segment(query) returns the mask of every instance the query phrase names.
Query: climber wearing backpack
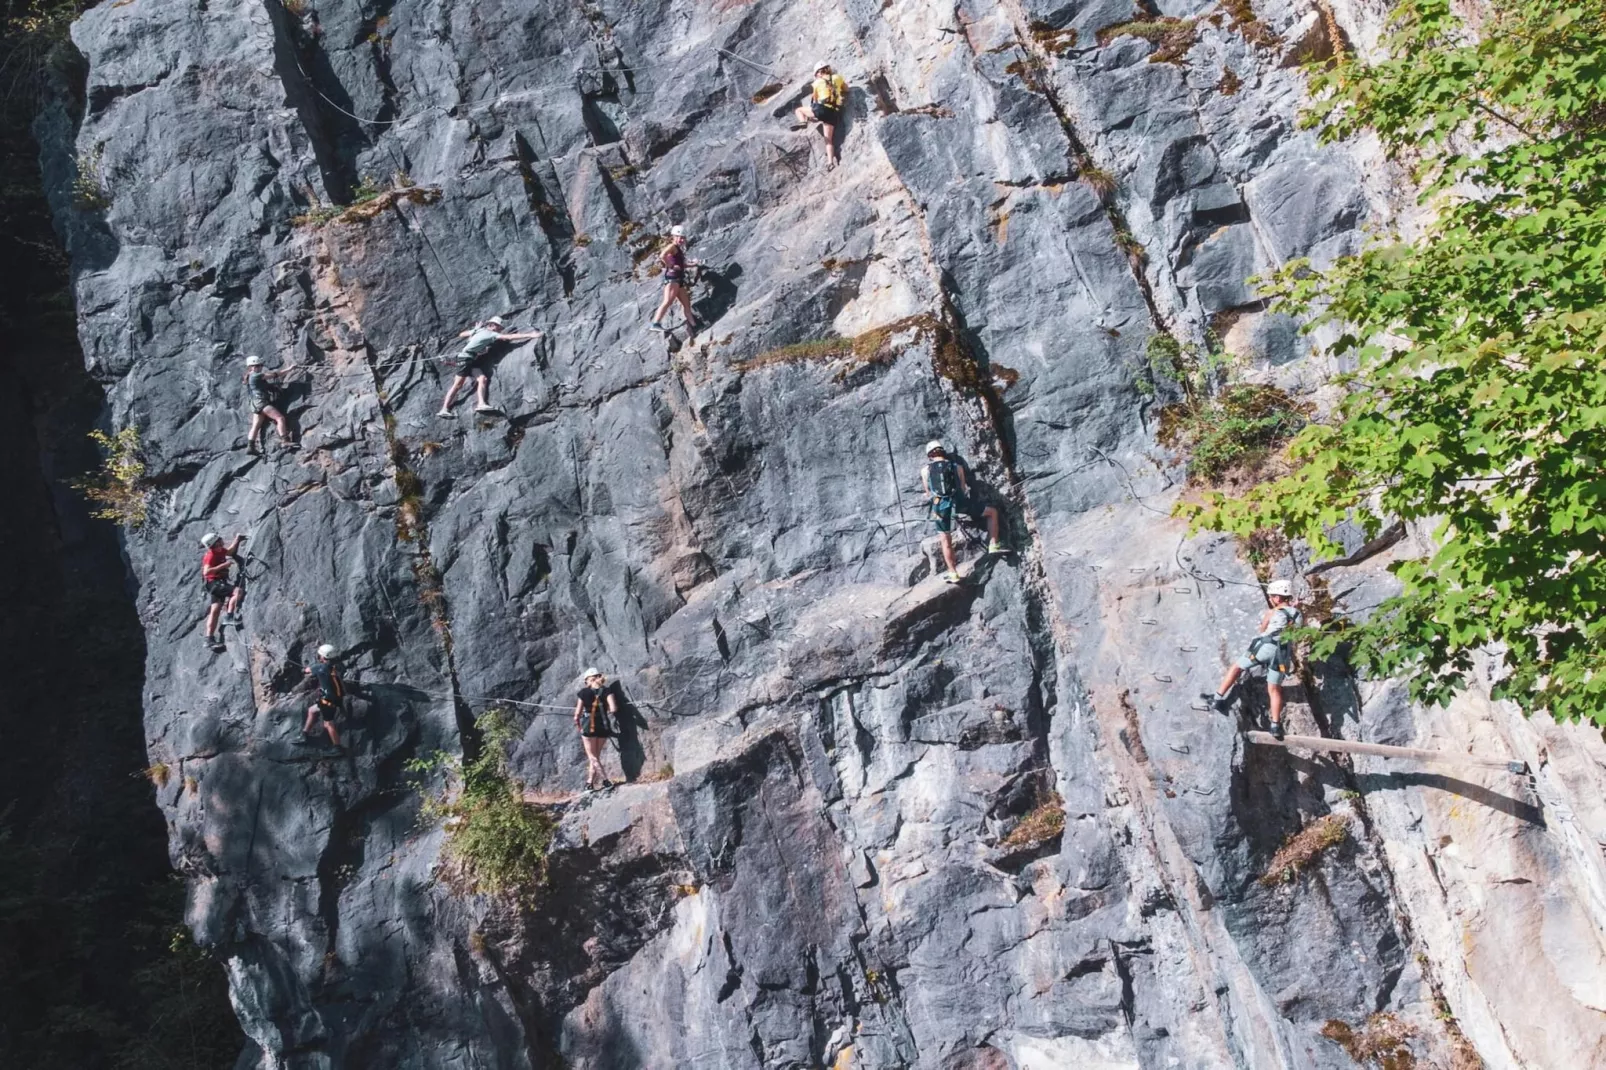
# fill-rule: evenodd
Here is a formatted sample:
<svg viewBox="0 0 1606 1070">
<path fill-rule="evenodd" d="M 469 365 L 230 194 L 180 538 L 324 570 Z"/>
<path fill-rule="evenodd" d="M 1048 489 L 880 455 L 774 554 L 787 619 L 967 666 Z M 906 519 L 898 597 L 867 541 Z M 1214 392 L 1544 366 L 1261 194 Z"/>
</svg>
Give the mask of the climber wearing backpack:
<svg viewBox="0 0 1606 1070">
<path fill-rule="evenodd" d="M 580 733 L 587 760 L 586 789 L 613 787 L 613 783 L 606 777 L 601 760 L 608 738 L 614 735 L 611 722 L 617 719 L 619 713 L 617 691 L 595 667 L 585 670 L 583 688 L 578 692 L 573 721 Z"/>
<path fill-rule="evenodd" d="M 1267 585 L 1266 592 L 1271 605 L 1262 616 L 1258 633 L 1251 641 L 1246 651 L 1226 673 L 1216 693 L 1203 696 L 1217 712 L 1225 713 L 1229 705 L 1229 694 L 1243 672 L 1257 664 L 1265 667 L 1272 735 L 1279 740 L 1284 739 L 1282 682 L 1294 671 L 1293 645 L 1284 638 L 1285 630 L 1303 625 L 1303 617 L 1296 605 L 1291 582 L 1286 580 L 1274 580 Z"/>
<path fill-rule="evenodd" d="M 540 331 L 515 334 L 501 333 L 505 321 L 499 316 L 494 316 L 470 329 L 460 332 L 459 337 L 467 339 L 457 358 L 457 369 L 437 417 L 453 417 L 452 407 L 459 392 L 472 378 L 476 381 L 476 397 L 475 412 L 495 411 L 488 398 L 489 375 L 487 362 L 497 343 L 527 341 L 540 337 Z"/>
<path fill-rule="evenodd" d="M 950 583 L 960 583 L 952 541 L 952 533 L 960 516 L 966 516 L 976 523 L 986 522 L 989 537 L 988 554 L 1003 552 L 998 539 L 999 521 L 997 509 L 991 505 L 984 505 L 972 497 L 965 465 L 948 457 L 943 442 L 934 439 L 926 448 L 927 462 L 921 470 L 922 485 L 929 499 L 930 513 L 939 534 L 944 559 L 948 570 L 943 579 Z"/>
<path fill-rule="evenodd" d="M 237 534 L 232 543 L 226 545 L 220 534 L 208 532 L 203 538 L 202 580 L 209 599 L 205 633 L 207 645 L 215 652 L 221 652 L 224 648 L 217 634 L 220 616 L 226 612 L 225 623 L 237 627 L 243 626 L 238 613 L 244 589 L 243 566 L 237 552 L 246 538 L 245 534 Z M 240 566 L 241 572 L 231 575 L 232 566 Z"/>
<path fill-rule="evenodd" d="M 827 148 L 828 169 L 839 164 L 836 134 L 848 96 L 848 87 L 844 78 L 834 72 L 829 62 L 817 65 L 808 105 L 796 109 L 795 116 L 805 127 L 811 122 L 818 122 Z"/>
<path fill-rule="evenodd" d="M 339 749 L 341 745 L 336 725 L 344 710 L 345 688 L 335 657 L 337 652 L 333 645 L 325 643 L 316 648 L 317 660 L 304 670 L 304 678 L 316 681 L 318 696 L 314 704 L 308 707 L 301 739 L 296 742 L 302 745 L 309 745 L 313 742 L 315 722 L 321 720 L 332 745 Z"/>
<path fill-rule="evenodd" d="M 263 450 L 266 425 L 271 420 L 277 429 L 283 444 L 291 450 L 299 446 L 291 431 L 287 417 L 274 405 L 279 382 L 294 369 L 294 364 L 274 371 L 264 371 L 264 359 L 257 355 L 246 356 L 244 377 L 251 420 L 248 432 L 248 453 L 261 456 Z"/>
<path fill-rule="evenodd" d="M 696 317 L 693 309 L 686 277 L 687 268 L 700 263 L 685 257 L 689 240 L 684 227 L 677 224 L 671 228 L 669 242 L 660 254 L 660 261 L 664 286 L 662 299 L 650 322 L 649 330 L 667 333 L 662 321 L 672 304 L 678 301 L 684 313 L 689 345 L 695 344 Z"/>
</svg>

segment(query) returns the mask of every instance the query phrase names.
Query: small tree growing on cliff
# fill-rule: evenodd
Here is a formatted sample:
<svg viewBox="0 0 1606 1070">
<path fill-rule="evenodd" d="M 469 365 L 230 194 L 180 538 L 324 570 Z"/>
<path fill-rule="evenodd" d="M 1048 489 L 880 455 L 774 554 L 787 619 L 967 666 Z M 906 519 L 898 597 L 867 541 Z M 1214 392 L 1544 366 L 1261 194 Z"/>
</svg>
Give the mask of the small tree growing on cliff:
<svg viewBox="0 0 1606 1070">
<path fill-rule="evenodd" d="M 141 527 L 147 518 L 149 488 L 145 479 L 146 467 L 142 457 L 138 429 L 130 426 L 110 435 L 96 429 L 88 435 L 106 453 L 100 468 L 95 475 L 74 482 L 73 486 L 97 506 L 90 513 L 94 518 L 112 520 L 134 530 Z"/>
<path fill-rule="evenodd" d="M 1313 80 L 1318 100 L 1307 119 L 1330 141 L 1374 129 L 1389 152 L 1412 160 L 1437 218 L 1419 240 L 1378 242 L 1320 275 L 1293 264 L 1274 280 L 1273 296 L 1343 332 L 1331 349 L 1360 365 L 1335 420 L 1306 428 L 1291 447 L 1296 470 L 1235 500 L 1220 498 L 1192 512 L 1198 524 L 1244 535 L 1269 526 L 1306 541 L 1318 555 L 1337 556 L 1332 526 L 1352 516 L 1374 535 L 1394 517 L 1429 525 L 1437 547 L 1430 555 L 1391 566 L 1404 588 L 1364 621 L 1317 642 L 1319 655 L 1347 640 L 1360 667 L 1374 674 L 1404 677 L 1418 700 L 1443 702 L 1466 684 L 1478 651 L 1490 652 L 1501 664 L 1494 694 L 1560 720 L 1606 721 L 1606 258 L 1606 103 L 1606 0 L 1490 0 L 1475 34 L 1452 13 L 1451 0 L 1404 0 L 1393 9 L 1387 60 L 1371 66 L 1343 56 Z"/>
<path fill-rule="evenodd" d="M 421 812 L 425 820 L 441 822 L 447 831 L 445 880 L 462 892 L 494 895 L 529 891 L 544 878 L 546 856 L 554 825 L 546 810 L 524 801 L 522 785 L 509 774 L 508 749 L 519 736 L 508 711 L 496 707 L 482 713 L 475 723 L 481 738 L 479 754 L 468 761 L 441 752 L 408 763 L 408 770 L 422 777 L 444 771 L 447 782 L 439 794 L 426 794 Z"/>
</svg>

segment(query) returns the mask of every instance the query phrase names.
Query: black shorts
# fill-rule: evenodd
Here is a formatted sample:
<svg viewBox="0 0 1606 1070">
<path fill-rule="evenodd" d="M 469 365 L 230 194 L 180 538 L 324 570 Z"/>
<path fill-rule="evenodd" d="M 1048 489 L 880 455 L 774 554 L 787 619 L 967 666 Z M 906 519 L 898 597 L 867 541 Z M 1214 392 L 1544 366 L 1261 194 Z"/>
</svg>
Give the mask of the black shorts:
<svg viewBox="0 0 1606 1070">
<path fill-rule="evenodd" d="M 489 375 L 488 361 L 485 356 L 469 358 L 461 358 L 455 370 L 455 375 L 464 378 L 469 378 Z"/>
<path fill-rule="evenodd" d="M 330 699 L 320 696 L 317 701 L 319 715 L 323 720 L 333 723 L 340 720 L 345 710 L 344 699 Z"/>
<path fill-rule="evenodd" d="M 931 515 L 940 533 L 952 533 L 960 516 L 969 518 L 973 523 L 981 523 L 984 518 L 985 504 L 974 499 L 956 497 L 945 500 L 941 503 L 934 503 L 931 509 Z"/>
<path fill-rule="evenodd" d="M 226 578 L 205 581 L 205 586 L 209 599 L 210 604 L 221 605 L 225 603 L 236 589 L 243 585 Z"/>
<path fill-rule="evenodd" d="M 841 116 L 840 110 L 829 106 L 819 101 L 811 101 L 811 109 L 816 120 L 822 123 L 835 126 L 840 122 Z"/>
</svg>

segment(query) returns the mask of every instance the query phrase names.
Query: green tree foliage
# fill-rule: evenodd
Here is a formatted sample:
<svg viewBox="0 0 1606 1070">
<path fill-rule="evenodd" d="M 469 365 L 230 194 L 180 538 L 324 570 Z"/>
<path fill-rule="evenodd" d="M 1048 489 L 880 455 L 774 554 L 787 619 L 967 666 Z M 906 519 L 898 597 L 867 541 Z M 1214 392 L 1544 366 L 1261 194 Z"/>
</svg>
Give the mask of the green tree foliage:
<svg viewBox="0 0 1606 1070">
<path fill-rule="evenodd" d="M 524 800 L 522 786 L 510 775 L 507 753 L 519 735 L 507 711 L 495 708 L 483 712 L 475 723 L 481 739 L 478 754 L 465 761 L 442 753 L 409 762 L 409 770 L 421 776 L 444 770 L 447 780 L 443 793 L 425 796 L 422 813 L 425 820 L 440 820 L 446 829 L 446 880 L 460 891 L 491 895 L 528 893 L 538 886 L 544 875 L 546 856 L 554 825 L 547 811 Z"/>
<path fill-rule="evenodd" d="M 1489 649 L 1504 662 L 1496 695 L 1560 720 L 1606 721 L 1606 474 L 1606 84 L 1606 0 L 1491 0 L 1476 27 L 1454 17 L 1450 0 L 1404 0 L 1393 10 L 1386 62 L 1339 61 L 1313 79 L 1317 102 L 1308 118 L 1329 140 L 1374 130 L 1389 154 L 1412 163 L 1435 221 L 1416 241 L 1380 240 L 1319 276 L 1298 263 L 1281 272 L 1270 288 L 1286 305 L 1342 330 L 1331 351 L 1354 362 L 1348 396 L 1333 420 L 1305 429 L 1290 449 L 1296 470 L 1235 500 L 1217 499 L 1194 513 L 1197 524 L 1244 534 L 1270 526 L 1307 541 L 1320 557 L 1335 554 L 1330 527 L 1351 516 L 1374 534 L 1388 517 L 1424 522 L 1435 536 L 1432 554 L 1392 566 L 1404 589 L 1363 623 L 1322 639 L 1319 652 L 1350 641 L 1356 661 L 1371 673 L 1403 676 L 1418 699 L 1442 702 L 1465 684 L 1476 652 Z"/>
</svg>

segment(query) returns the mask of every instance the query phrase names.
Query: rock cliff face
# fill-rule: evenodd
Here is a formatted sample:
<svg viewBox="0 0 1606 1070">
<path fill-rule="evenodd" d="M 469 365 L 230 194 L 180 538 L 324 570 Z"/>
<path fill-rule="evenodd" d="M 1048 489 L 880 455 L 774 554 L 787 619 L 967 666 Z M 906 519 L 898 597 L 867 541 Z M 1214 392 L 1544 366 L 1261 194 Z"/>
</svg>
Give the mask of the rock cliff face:
<svg viewBox="0 0 1606 1070">
<path fill-rule="evenodd" d="M 1287 1 L 1128 0 L 447 2 L 127 0 L 94 8 L 73 33 L 90 64 L 84 116 L 57 113 L 47 169 L 100 183 L 106 207 L 59 206 L 75 259 L 82 342 L 118 425 L 139 427 L 156 481 L 151 524 L 127 540 L 149 647 L 145 719 L 150 756 L 180 771 L 158 795 L 197 936 L 223 954 L 248 1045 L 241 1067 L 1342 1067 L 1386 1055 L 1442 1066 L 1575 1067 L 1606 1064 L 1605 748 L 1589 733 L 1540 728 L 1475 699 L 1430 714 L 1321 665 L 1297 695 L 1293 727 L 1528 761 L 1536 778 L 1333 762 L 1245 744 L 1238 722 L 1194 708 L 1264 608 L 1256 577 L 1228 542 L 1190 539 L 1170 516 L 1180 472 L 1154 445 L 1155 402 L 1139 386 L 1152 334 L 1199 340 L 1213 325 L 1256 374 L 1316 379 L 1293 324 L 1259 309 L 1243 278 L 1296 257 L 1330 258 L 1356 247 L 1385 177 L 1357 150 L 1321 148 L 1296 127 L 1301 59 L 1372 33 L 1376 12 Z M 432 880 L 442 832 L 420 823 L 407 758 L 462 746 L 477 711 L 523 703 L 518 775 L 562 814 L 547 890 L 528 908 L 455 896 Z M 1001 502 L 1011 555 L 969 561 L 960 587 L 931 575 L 915 470 L 931 437 L 948 437 Z M 369 689 L 345 758 L 294 747 L 304 700 L 287 692 L 318 642 L 333 642 Z M 506 417 L 435 417 L 456 332 L 493 312 L 546 333 L 501 358 L 491 386 Z M 593 661 L 624 683 L 628 730 L 610 757 L 635 783 L 577 799 L 584 763 L 567 715 L 581 667 Z M 248 532 L 254 559 L 243 627 L 216 656 L 201 643 L 198 538 L 207 529 Z M 304 448 L 263 460 L 245 453 L 241 357 L 255 351 L 306 370 L 290 404 Z M 659 293 L 651 253 L 675 222 L 696 234 L 704 338 L 681 349 L 643 331 Z M 788 118 L 819 59 L 851 81 L 839 169 Z M 1258 881 L 1289 836 L 1331 814 L 1349 834 L 1289 883 Z M 1364 610 L 1386 581 L 1378 559 L 1326 574 L 1342 605 Z M 1027 815 L 1057 796 L 1064 827 L 1012 835 Z M 1142 37 L 1100 31 L 1157 13 L 1180 19 Z M 857 342 L 824 357 L 786 346 L 838 335 Z"/>
</svg>

